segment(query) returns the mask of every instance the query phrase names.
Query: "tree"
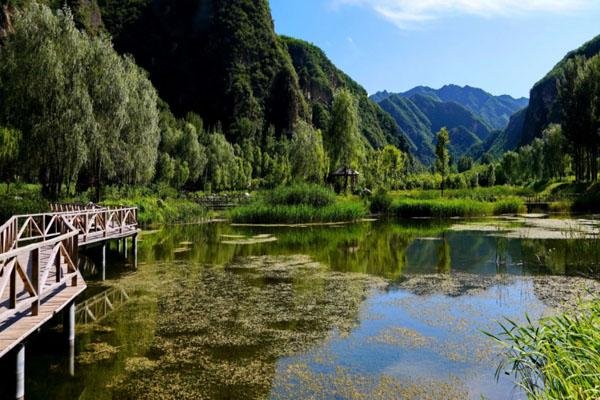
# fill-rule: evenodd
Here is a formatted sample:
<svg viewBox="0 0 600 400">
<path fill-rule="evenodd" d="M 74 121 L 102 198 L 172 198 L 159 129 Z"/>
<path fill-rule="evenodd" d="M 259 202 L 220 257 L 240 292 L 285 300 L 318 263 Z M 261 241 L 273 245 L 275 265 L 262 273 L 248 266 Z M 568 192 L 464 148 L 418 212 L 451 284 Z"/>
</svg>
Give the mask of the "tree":
<svg viewBox="0 0 600 400">
<path fill-rule="evenodd" d="M 320 131 L 315 129 L 304 121 L 300 121 L 296 126 L 290 144 L 290 159 L 292 171 L 292 176 L 296 179 L 304 180 L 315 183 L 322 183 L 327 173 L 328 167 L 328 160 L 324 149 L 322 136 Z"/>
<path fill-rule="evenodd" d="M 19 131 L 12 129 L 0 127 L 0 179 L 6 180 L 9 183 L 17 171 L 14 161 L 18 158 L 20 141 L 21 141 L 21 135 Z M 8 185 L 7 186 L 7 193 L 8 191 Z"/>
<path fill-rule="evenodd" d="M 199 143 L 197 130 L 195 126 L 187 122 L 183 128 L 183 133 L 179 145 L 178 144 L 179 149 L 178 153 L 183 161 L 187 163 L 189 170 L 189 181 L 193 184 L 197 182 L 199 178 L 203 173 L 207 163 L 207 158 L 205 148 Z"/>
<path fill-rule="evenodd" d="M 568 158 L 566 155 L 566 151 L 567 147 L 565 139 L 562 133 L 561 126 L 557 124 L 553 124 L 544 130 L 542 138 L 543 144 L 543 174 L 545 179 L 562 178 L 565 176 L 568 163 Z"/>
<path fill-rule="evenodd" d="M 450 142 L 448 129 L 443 128 L 437 133 L 436 156 L 436 161 L 435 166 L 436 172 L 440 174 L 442 179 L 441 180 L 440 188 L 443 197 L 446 180 L 449 174 L 449 163 L 450 157 L 448 148 Z"/>
<path fill-rule="evenodd" d="M 474 162 L 472 158 L 468 156 L 464 155 L 466 156 L 463 156 L 458 160 L 457 167 L 459 173 L 465 172 L 473 168 Z"/>
<path fill-rule="evenodd" d="M 16 11 L 13 23 L 13 32 L 6 37 L 1 51 L 0 76 L 0 88 L 3 95 L 0 104 L 1 117 L 7 124 L 20 130 L 23 135 L 23 146 L 28 149 L 22 164 L 29 178 L 38 177 L 46 195 L 56 198 L 64 185 L 77 181 L 85 188 L 95 186 L 98 200 L 102 179 L 110 179 L 122 183 L 140 184 L 149 182 L 154 173 L 159 138 L 157 96 L 155 89 L 140 68 L 128 57 L 120 57 L 114 50 L 108 38 L 101 36 L 92 38 L 76 29 L 70 9 L 66 8 L 54 14 L 48 7 L 32 2 L 21 11 Z M 79 180 L 82 169 L 87 179 Z"/>
<path fill-rule="evenodd" d="M 331 114 L 329 134 L 327 140 L 327 151 L 331 158 L 331 169 L 335 169 L 342 167 L 356 168 L 364 152 L 364 148 L 359 131 L 359 121 L 357 104 L 352 94 L 347 89 L 340 89 L 334 96 Z"/>
<path fill-rule="evenodd" d="M 386 145 L 379 153 L 380 161 L 380 165 L 382 173 L 382 181 L 387 189 L 391 189 L 399 187 L 400 184 L 403 177 L 407 158 L 405 154 L 401 152 L 398 148 L 392 145 Z"/>
</svg>

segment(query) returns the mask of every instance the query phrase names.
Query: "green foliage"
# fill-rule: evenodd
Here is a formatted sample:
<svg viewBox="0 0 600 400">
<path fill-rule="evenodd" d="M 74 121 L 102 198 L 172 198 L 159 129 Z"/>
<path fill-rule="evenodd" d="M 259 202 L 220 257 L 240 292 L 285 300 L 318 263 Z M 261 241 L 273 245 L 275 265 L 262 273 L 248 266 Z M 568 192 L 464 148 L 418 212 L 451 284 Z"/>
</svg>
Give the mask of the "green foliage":
<svg viewBox="0 0 600 400">
<path fill-rule="evenodd" d="M 598 107 L 598 99 L 600 99 L 600 54 L 587 60 L 581 57 L 576 57 L 566 62 L 558 79 L 558 96 L 557 101 L 560 107 L 561 115 L 562 130 L 570 145 L 575 175 L 578 181 L 596 181 L 598 176 L 598 157 L 600 153 L 600 107 Z"/>
<path fill-rule="evenodd" d="M 316 208 L 328 206 L 334 204 L 336 200 L 335 193 L 329 189 L 324 187 L 312 184 L 295 184 L 291 186 L 283 186 L 267 192 L 264 195 L 266 203 L 272 205 L 308 205 Z"/>
<path fill-rule="evenodd" d="M 523 200 L 519 198 L 508 198 L 493 202 L 476 200 L 466 197 L 461 198 L 437 199 L 420 199 L 402 198 L 394 201 L 389 209 L 392 214 L 402 218 L 419 217 L 443 218 L 460 217 L 473 217 L 494 215 L 522 213 L 526 210 Z"/>
<path fill-rule="evenodd" d="M 143 226 L 166 224 L 199 222 L 205 220 L 207 216 L 207 210 L 203 207 L 192 201 L 186 199 L 170 198 L 161 198 L 151 194 L 128 196 L 120 194 L 117 197 L 109 196 L 109 198 L 103 201 L 101 205 L 110 206 L 119 206 L 126 205 L 138 208 L 138 222 Z"/>
<path fill-rule="evenodd" d="M 387 190 L 392 190 L 401 188 L 406 177 L 407 161 L 408 157 L 397 148 L 393 146 L 389 145 L 379 150 L 371 150 L 367 152 L 365 162 L 362 169 L 363 179 L 365 185 L 370 188 L 379 188 Z"/>
<path fill-rule="evenodd" d="M 363 155 L 363 151 L 364 145 L 361 141 L 358 129 L 358 124 L 359 120 L 356 101 L 352 94 L 347 90 L 341 88 L 334 96 L 331 117 L 331 124 L 326 142 L 329 155 L 331 159 L 331 169 L 335 170 L 342 167 L 357 168 L 359 161 Z"/>
<path fill-rule="evenodd" d="M 21 134 L 19 131 L 12 129 L 0 127 L 0 178 L 8 180 L 11 180 L 18 169 L 15 162 L 18 156 L 21 139 Z"/>
<path fill-rule="evenodd" d="M 292 176 L 297 180 L 304 180 L 308 182 L 321 183 L 327 175 L 328 167 L 328 163 L 327 155 L 324 149 L 321 131 L 315 129 L 301 120 L 295 128 L 293 136 L 290 143 L 289 154 L 292 171 Z"/>
<path fill-rule="evenodd" d="M 542 320 L 537 326 L 528 318 L 527 324 L 522 326 L 510 320 L 500 324 L 501 333 L 497 335 L 487 334 L 506 347 L 506 358 L 499 366 L 496 374 L 498 378 L 506 368 L 516 377 L 517 383 L 531 399 L 591 399 L 600 397 L 600 320 L 600 300 L 583 306 L 574 314 L 564 314 Z"/>
<path fill-rule="evenodd" d="M 437 135 L 436 154 L 436 158 L 435 169 L 441 176 L 441 181 L 440 188 L 443 194 L 446 179 L 449 173 L 449 166 L 450 158 L 448 148 L 449 142 L 450 142 L 448 130 L 446 128 L 442 128 Z"/>
<path fill-rule="evenodd" d="M 151 84 L 131 59 L 118 57 L 107 38 L 101 37 L 92 38 L 76 29 L 71 12 L 67 9 L 60 10 L 55 14 L 47 7 L 33 2 L 13 16 L 14 32 L 7 36 L 0 54 L 3 61 L 0 65 L 0 87 L 4 95 L 0 106 L 0 116 L 5 124 L 19 129 L 23 135 L 23 144 L 28 150 L 24 157 L 24 175 L 29 178 L 40 177 L 45 193 L 57 198 L 63 184 L 76 182 L 82 170 L 88 169 L 88 178 L 98 186 L 104 175 L 124 183 L 147 183 L 153 175 L 158 141 L 158 117 L 156 107 L 157 96 Z"/>
<path fill-rule="evenodd" d="M 386 192 L 382 190 L 378 190 L 375 195 L 371 198 L 370 203 L 370 208 L 369 208 L 372 213 L 386 213 L 389 211 L 392 204 L 392 199 L 390 195 Z"/>
<path fill-rule="evenodd" d="M 0 184 L 0 225 L 15 215 L 19 215 L 43 212 L 49 210 L 49 202 L 42 196 L 39 185 L 29 185 L 17 183 L 13 185 L 9 192 L 8 185 L 4 185 Z"/>
<path fill-rule="evenodd" d="M 363 204 L 359 202 L 349 201 L 339 201 L 334 204 L 321 207 L 316 207 L 305 204 L 291 205 L 275 205 L 258 202 L 245 206 L 238 207 L 230 211 L 229 216 L 233 222 L 240 223 L 284 223 L 288 224 L 301 223 L 349 222 L 358 220 L 366 216 L 367 212 Z"/>
</svg>

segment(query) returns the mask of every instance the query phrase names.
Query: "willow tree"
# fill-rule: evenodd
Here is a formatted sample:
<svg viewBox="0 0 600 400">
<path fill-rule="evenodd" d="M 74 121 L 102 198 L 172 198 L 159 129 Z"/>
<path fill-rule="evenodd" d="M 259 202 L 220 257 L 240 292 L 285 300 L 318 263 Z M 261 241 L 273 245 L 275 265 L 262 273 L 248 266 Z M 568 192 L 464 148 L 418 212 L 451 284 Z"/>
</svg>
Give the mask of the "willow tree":
<svg viewBox="0 0 600 400">
<path fill-rule="evenodd" d="M 22 11 L 17 11 L 13 19 L 13 32 L 6 37 L 0 53 L 0 89 L 2 93 L 2 112 L 4 120 L 11 126 L 18 128 L 23 134 L 22 153 L 27 155 L 21 166 L 31 177 L 38 174 L 45 194 L 57 197 L 64 182 L 73 181 L 87 160 L 86 137 L 94 128 L 93 106 L 87 86 L 86 66 L 82 61 L 89 55 L 86 36 L 76 29 L 70 10 L 58 11 L 56 15 L 45 6 L 32 3 Z"/>
<path fill-rule="evenodd" d="M 152 177 L 156 163 L 159 135 L 156 91 L 145 75 L 130 58 L 119 57 L 106 37 L 92 38 L 77 29 L 68 8 L 53 13 L 48 7 L 32 2 L 21 11 L 17 11 L 13 20 L 13 30 L 5 39 L 0 54 L 0 89 L 2 96 L 0 107 L 3 118 L 8 125 L 19 129 L 23 134 L 23 164 L 31 179 L 37 174 L 46 195 L 56 198 L 64 185 L 76 181 L 83 168 L 85 187 L 95 186 L 98 198 L 103 177 L 119 182 L 136 184 L 148 182 Z"/>
<path fill-rule="evenodd" d="M 12 129 L 0 127 L 0 179 L 7 180 L 7 193 L 9 188 L 8 184 L 18 171 L 16 167 L 15 161 L 18 157 L 21 135 L 19 131 Z"/>
<path fill-rule="evenodd" d="M 300 121 L 296 126 L 290 144 L 289 152 L 292 171 L 292 176 L 296 179 L 304 180 L 315 183 L 322 183 L 328 171 L 328 162 L 327 155 L 324 149 L 321 131 L 317 130 L 304 121 Z"/>
<path fill-rule="evenodd" d="M 444 127 L 438 132 L 437 137 L 437 142 L 435 151 L 436 155 L 436 159 L 435 166 L 436 172 L 441 175 L 441 182 L 440 187 L 442 195 L 444 194 L 445 184 L 450 171 L 450 157 L 448 147 L 450 142 L 448 130 Z"/>
<path fill-rule="evenodd" d="M 334 96 L 331 114 L 329 134 L 327 140 L 327 149 L 330 156 L 332 170 L 341 167 L 345 167 L 356 168 L 360 160 L 364 153 L 364 145 L 361 139 L 359 128 L 359 120 L 357 103 L 351 92 L 345 89 L 340 89 Z"/>
</svg>

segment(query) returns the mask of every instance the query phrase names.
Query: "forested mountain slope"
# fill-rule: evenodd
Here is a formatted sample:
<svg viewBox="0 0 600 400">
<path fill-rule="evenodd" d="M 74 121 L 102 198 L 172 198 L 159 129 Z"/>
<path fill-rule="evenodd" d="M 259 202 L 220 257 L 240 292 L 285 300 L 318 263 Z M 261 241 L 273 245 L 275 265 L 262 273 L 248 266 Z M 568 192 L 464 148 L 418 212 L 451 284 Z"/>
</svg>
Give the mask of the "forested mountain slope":
<svg viewBox="0 0 600 400">
<path fill-rule="evenodd" d="M 379 102 L 380 106 L 392 116 L 410 140 L 412 152 L 426 165 L 431 165 L 434 159 L 435 135 L 442 127 L 447 127 L 450 133 L 451 153 L 453 157 L 458 158 L 468 152 L 473 146 L 479 146 L 491 136 L 494 129 L 464 107 L 454 102 L 445 102 L 436 97 L 416 93 L 409 97 L 397 94 L 385 97 Z"/>
<path fill-rule="evenodd" d="M 190 0 L 177 2 L 162 0 L 132 0 L 120 1 L 98 0 L 105 26 L 113 35 L 117 49 L 124 53 L 131 53 L 139 64 L 147 70 L 160 95 L 178 116 L 193 111 L 201 115 L 208 127 L 220 123 L 230 139 L 235 142 L 248 138 L 261 138 L 273 126 L 278 135 L 288 133 L 296 119 L 312 121 L 316 127 L 324 129 L 327 123 L 333 94 L 336 89 L 343 87 L 349 88 L 358 100 L 362 135 L 375 148 L 391 143 L 407 150 L 404 136 L 394 121 L 375 104 L 368 99 L 366 91 L 332 64 L 320 49 L 305 42 L 276 35 L 267 0 Z"/>
<path fill-rule="evenodd" d="M 557 78 L 562 73 L 565 63 L 570 59 L 581 56 L 587 59 L 592 57 L 600 52 L 600 37 L 599 35 L 579 48 L 567 54 L 545 77 L 535 84 L 531 91 L 530 102 L 526 112 L 521 130 L 509 131 L 508 136 L 514 137 L 519 136 L 519 144 L 528 144 L 536 137 L 540 136 L 542 132 L 548 125 L 559 121 L 560 111 L 556 106 L 557 92 Z"/>
<path fill-rule="evenodd" d="M 439 89 L 434 89 L 424 86 L 419 86 L 398 95 L 409 98 L 417 94 L 429 96 L 442 102 L 453 102 L 459 104 L 479 117 L 495 130 L 502 130 L 508 125 L 510 117 L 517 112 L 526 107 L 529 99 L 523 98 L 516 99 L 507 95 L 495 96 L 481 89 L 468 86 L 462 87 L 455 85 L 446 85 Z M 384 91 L 374 94 L 371 99 L 379 102 L 393 94 Z"/>
</svg>

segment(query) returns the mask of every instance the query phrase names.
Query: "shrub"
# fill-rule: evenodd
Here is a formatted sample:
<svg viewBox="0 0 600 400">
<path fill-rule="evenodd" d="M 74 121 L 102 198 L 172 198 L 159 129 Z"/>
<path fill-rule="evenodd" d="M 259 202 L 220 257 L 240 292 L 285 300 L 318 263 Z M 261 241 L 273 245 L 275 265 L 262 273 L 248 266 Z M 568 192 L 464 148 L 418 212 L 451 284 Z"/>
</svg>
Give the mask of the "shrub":
<svg viewBox="0 0 600 400">
<path fill-rule="evenodd" d="M 370 205 L 370 211 L 373 213 L 387 213 L 392 205 L 392 199 L 385 191 L 379 190 L 371 200 Z"/>
<path fill-rule="evenodd" d="M 494 215 L 509 214 L 513 214 L 524 213 L 528 210 L 522 199 L 514 197 L 502 199 L 494 203 Z"/>
</svg>

